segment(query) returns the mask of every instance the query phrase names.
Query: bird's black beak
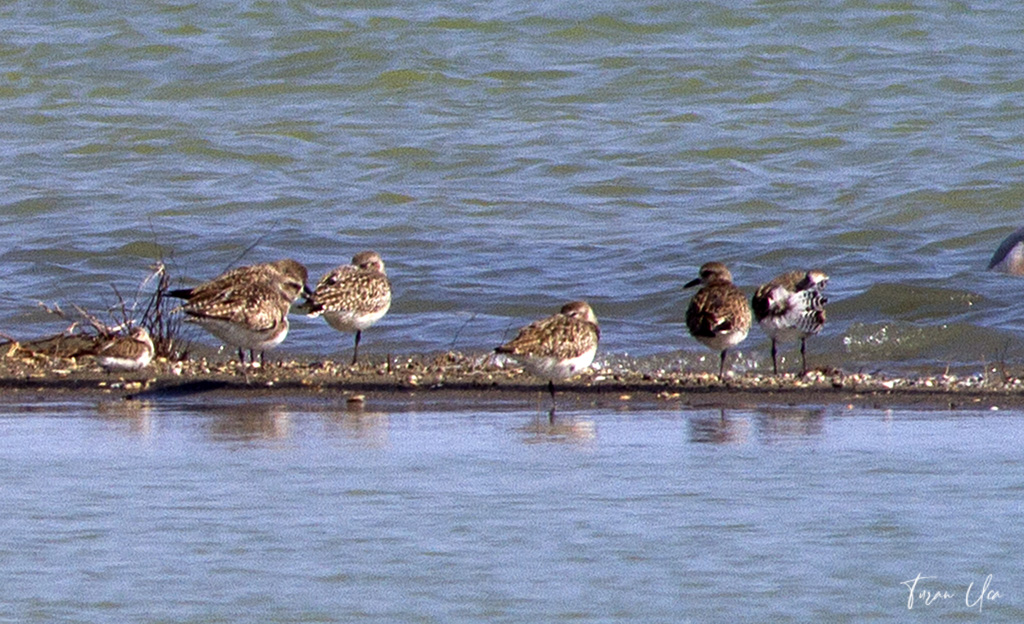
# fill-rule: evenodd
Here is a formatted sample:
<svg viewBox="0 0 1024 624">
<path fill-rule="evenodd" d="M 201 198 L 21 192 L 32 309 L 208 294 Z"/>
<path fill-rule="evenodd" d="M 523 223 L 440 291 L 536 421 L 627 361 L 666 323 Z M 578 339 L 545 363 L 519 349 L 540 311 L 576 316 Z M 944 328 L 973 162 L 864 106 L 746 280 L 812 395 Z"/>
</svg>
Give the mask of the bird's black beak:
<svg viewBox="0 0 1024 624">
<path fill-rule="evenodd" d="M 697 279 L 692 280 L 684 285 L 684 289 L 686 289 L 691 288 L 700 284 L 701 283 L 701 279 L 699 278 L 695 278 Z"/>
</svg>

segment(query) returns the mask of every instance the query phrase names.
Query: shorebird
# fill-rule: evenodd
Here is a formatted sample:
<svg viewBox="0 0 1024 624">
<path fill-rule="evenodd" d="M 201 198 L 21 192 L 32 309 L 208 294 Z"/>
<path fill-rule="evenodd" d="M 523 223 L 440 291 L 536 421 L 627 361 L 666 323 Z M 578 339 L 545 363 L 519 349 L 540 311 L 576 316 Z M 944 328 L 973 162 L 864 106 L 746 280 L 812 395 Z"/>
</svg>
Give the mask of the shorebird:
<svg viewBox="0 0 1024 624">
<path fill-rule="evenodd" d="M 787 272 L 760 286 L 753 296 L 751 302 L 754 315 L 761 327 L 770 338 L 774 373 L 778 375 L 777 356 L 777 343 L 794 341 L 799 338 L 801 345 L 802 372 L 807 373 L 806 356 L 806 338 L 820 332 L 826 320 L 824 305 L 827 301 L 822 292 L 828 281 L 828 276 L 821 270 Z"/>
<path fill-rule="evenodd" d="M 548 380 L 548 390 L 552 399 L 551 416 L 555 409 L 555 392 L 554 381 L 568 379 L 578 374 L 592 363 L 596 353 L 600 337 L 598 322 L 592 308 L 585 301 L 575 301 L 564 305 L 556 315 L 534 322 L 520 329 L 512 340 L 496 348 L 494 352 L 508 356 L 519 362 L 527 371 L 540 378 Z"/>
<path fill-rule="evenodd" d="M 289 328 L 287 315 L 291 305 L 300 294 L 308 291 L 306 284 L 308 277 L 306 267 L 293 260 L 285 260 L 236 268 L 194 288 L 169 291 L 170 296 L 186 299 L 180 307 L 188 316 L 186 320 L 197 324 L 227 344 L 238 348 L 239 359 L 244 364 L 244 349 L 249 349 L 251 362 L 255 350 L 263 351 L 276 346 L 284 340 Z"/>
<path fill-rule="evenodd" d="M 1024 228 L 1020 228 L 1003 240 L 992 257 L 988 266 L 988 270 L 994 270 L 1016 276 L 1024 276 Z"/>
<path fill-rule="evenodd" d="M 154 345 L 148 330 L 144 327 L 138 326 L 131 331 L 129 335 L 114 336 L 102 342 L 86 354 L 95 356 L 97 362 L 106 372 L 119 371 L 135 371 L 140 370 L 148 366 L 154 355 Z"/>
<path fill-rule="evenodd" d="M 380 320 L 389 310 L 391 303 L 391 288 L 381 256 L 374 251 L 363 251 L 353 256 L 351 264 L 337 267 L 322 278 L 309 298 L 297 308 L 311 317 L 322 316 L 331 327 L 342 332 L 355 333 L 352 366 L 357 363 L 361 332 Z"/>
<path fill-rule="evenodd" d="M 725 265 L 719 262 L 708 262 L 700 267 L 698 278 L 687 283 L 684 288 L 702 285 L 691 300 L 686 313 L 686 323 L 690 334 L 701 343 L 715 351 L 720 351 L 720 362 L 719 379 L 724 380 L 725 361 L 728 349 L 743 341 L 747 337 L 751 323 L 751 312 L 745 296 L 740 289 L 733 284 L 731 273 Z"/>
</svg>

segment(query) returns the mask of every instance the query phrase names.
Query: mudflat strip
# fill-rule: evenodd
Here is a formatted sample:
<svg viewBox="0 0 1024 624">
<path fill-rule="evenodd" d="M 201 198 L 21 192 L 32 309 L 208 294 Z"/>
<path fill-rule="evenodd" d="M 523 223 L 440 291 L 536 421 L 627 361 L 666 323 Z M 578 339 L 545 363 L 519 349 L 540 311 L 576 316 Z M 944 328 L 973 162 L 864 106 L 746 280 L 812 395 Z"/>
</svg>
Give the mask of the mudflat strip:
<svg viewBox="0 0 1024 624">
<path fill-rule="evenodd" d="M 424 402 L 454 406 L 500 401 L 534 401 L 545 385 L 509 362 L 501 366 L 488 356 L 450 353 L 391 357 L 364 361 L 357 365 L 328 361 L 282 361 L 261 367 L 229 361 L 199 359 L 181 362 L 155 360 L 145 371 L 108 375 L 90 358 L 0 357 L 0 388 L 7 397 L 34 395 L 45 399 L 49 393 L 64 399 L 69 392 L 79 396 L 156 400 L 197 395 L 231 399 L 304 397 L 352 402 L 381 401 L 406 404 Z M 1024 408 L 1024 380 L 992 368 L 973 374 L 924 373 L 907 375 L 847 372 L 839 370 L 811 371 L 804 375 L 774 375 L 748 372 L 727 376 L 724 382 L 712 373 L 671 370 L 633 371 L 618 367 L 593 369 L 558 387 L 560 395 L 566 395 L 566 407 L 623 405 L 659 403 L 684 406 L 738 408 L 765 405 L 848 405 L 856 407 L 918 407 L 932 409 L 992 409 Z"/>
</svg>

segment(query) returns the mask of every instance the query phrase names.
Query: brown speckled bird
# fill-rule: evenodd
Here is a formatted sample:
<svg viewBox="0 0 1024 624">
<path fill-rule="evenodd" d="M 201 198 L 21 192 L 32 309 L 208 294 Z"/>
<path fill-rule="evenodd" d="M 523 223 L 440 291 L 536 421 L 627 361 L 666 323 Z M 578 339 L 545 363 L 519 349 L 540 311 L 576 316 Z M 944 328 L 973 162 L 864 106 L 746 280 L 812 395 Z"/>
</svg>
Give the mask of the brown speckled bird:
<svg viewBox="0 0 1024 624">
<path fill-rule="evenodd" d="M 746 298 L 742 291 L 732 283 L 731 273 L 725 265 L 719 262 L 708 262 L 700 267 L 699 277 L 686 284 L 683 288 L 689 288 L 701 284 L 702 288 L 693 296 L 686 313 L 686 323 L 690 334 L 701 343 L 713 350 L 720 352 L 720 363 L 719 378 L 724 380 L 725 362 L 728 349 L 743 341 L 747 337 L 751 323 L 751 310 Z"/>
<path fill-rule="evenodd" d="M 301 293 L 309 291 L 306 282 L 308 276 L 306 268 L 294 260 L 285 260 L 236 268 L 194 288 L 170 291 L 169 296 L 186 299 L 180 307 L 188 316 L 187 320 L 199 325 L 229 345 L 238 347 L 240 361 L 244 362 L 243 348 L 250 350 L 250 360 L 254 350 L 262 351 L 277 346 L 286 338 L 289 327 L 287 316 L 290 306 Z"/>
<path fill-rule="evenodd" d="M 799 339 L 801 343 L 802 372 L 807 373 L 806 354 L 806 338 L 820 332 L 826 320 L 824 305 L 827 301 L 822 292 L 829 278 L 824 272 L 816 270 L 806 271 L 798 270 L 785 273 L 760 286 L 752 297 L 752 306 L 755 317 L 772 342 L 771 350 L 774 374 L 778 374 L 777 353 L 777 343 L 793 341 Z"/>
<path fill-rule="evenodd" d="M 134 371 L 143 369 L 151 363 L 154 353 L 154 345 L 147 329 L 138 325 L 127 335 L 118 335 L 101 342 L 87 354 L 95 357 L 98 364 L 107 372 L 118 371 Z"/>
<path fill-rule="evenodd" d="M 389 310 L 391 303 L 391 288 L 381 256 L 374 251 L 363 251 L 353 256 L 351 264 L 338 267 L 323 277 L 312 294 L 299 308 L 310 317 L 323 316 L 327 323 L 336 330 L 355 334 L 352 364 L 357 364 L 361 332 L 380 320 Z"/>
<path fill-rule="evenodd" d="M 526 370 L 539 378 L 548 380 L 548 389 L 552 398 L 552 416 L 554 412 L 555 398 L 554 380 L 567 379 L 576 375 L 592 363 L 596 353 L 600 337 L 600 331 L 596 317 L 589 304 L 583 301 L 576 301 L 564 305 L 557 314 L 523 327 L 511 341 L 496 348 L 494 352 L 511 357 L 523 365 Z"/>
</svg>

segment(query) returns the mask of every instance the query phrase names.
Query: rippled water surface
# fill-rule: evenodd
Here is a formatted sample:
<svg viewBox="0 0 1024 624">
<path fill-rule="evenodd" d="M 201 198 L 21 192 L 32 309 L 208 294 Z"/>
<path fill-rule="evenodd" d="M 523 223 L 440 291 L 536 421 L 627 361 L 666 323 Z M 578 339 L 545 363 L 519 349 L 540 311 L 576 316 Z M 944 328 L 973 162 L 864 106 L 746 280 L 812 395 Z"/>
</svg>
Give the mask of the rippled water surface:
<svg viewBox="0 0 1024 624">
<path fill-rule="evenodd" d="M 5 507 L 0 522 L 0 620 L 16 622 L 480 622 L 712 622 L 1021 621 L 1020 496 L 1023 486 L 1019 412 L 911 412 L 832 408 L 736 410 L 570 409 L 554 420 L 516 405 L 477 405 L 453 412 L 386 407 L 354 413 L 331 403 L 6 403 L 0 407 L 0 472 Z M 907 582 L 921 574 L 920 589 L 956 595 L 908 609 Z"/>
<path fill-rule="evenodd" d="M 392 312 L 362 338 L 365 356 L 440 350 L 487 351 L 520 325 L 581 297 L 591 301 L 603 327 L 600 359 L 712 370 L 716 359 L 684 334 L 685 283 L 707 259 L 727 262 L 746 291 L 786 269 L 815 266 L 831 274 L 829 324 L 808 346 L 812 365 L 866 370 L 1024 363 L 1019 280 L 982 271 L 1002 238 L 1024 223 L 1024 13 L 1017 2 L 874 1 L 648 2 L 220 2 L 104 3 L 9 2 L 0 7 L 0 236 L 0 334 L 23 338 L 58 332 L 67 325 L 36 304 L 105 311 L 122 295 L 130 302 L 155 261 L 165 260 L 177 284 L 190 285 L 235 265 L 294 256 L 316 277 L 365 248 L 381 252 L 396 290 Z M 803 410 L 570 409 L 554 425 L 521 405 L 349 412 L 326 403 L 155 404 L 9 403 L 0 404 L 0 620 L 24 622 L 767 621 L 1022 621 L 1020 414 Z M 351 341 L 320 322 L 297 318 L 280 352 L 298 357 L 346 356 Z M 768 344 L 756 328 L 741 349 L 738 370 L 764 370 Z M 905 582 L 921 574 L 928 589 L 953 595 L 908 609 Z M 992 598 L 975 603 L 988 574 Z"/>
<path fill-rule="evenodd" d="M 692 367 L 714 367 L 681 325 L 685 283 L 707 259 L 723 259 L 748 291 L 785 269 L 814 266 L 832 274 L 830 322 L 822 337 L 811 341 L 812 363 L 851 368 L 962 364 L 1021 359 L 1018 280 L 981 272 L 1001 238 L 1022 224 L 1024 124 L 1024 15 L 1015 1 L 780 2 L 383 2 L 7 3 L 0 10 L 0 111 L 4 118 L 2 163 L 0 331 L 21 338 L 63 329 L 37 302 L 104 310 L 116 301 L 112 285 L 130 300 L 156 258 L 167 260 L 177 282 L 190 285 L 240 263 L 295 256 L 317 276 L 366 247 L 382 252 L 397 292 L 391 314 L 366 336 L 366 353 L 489 349 L 524 322 L 554 312 L 562 302 L 586 297 L 602 319 L 604 356 L 670 359 Z M 282 351 L 298 356 L 339 355 L 350 343 L 321 323 L 298 318 Z M 741 349 L 740 370 L 766 366 L 766 341 L 757 329 Z"/>
</svg>

